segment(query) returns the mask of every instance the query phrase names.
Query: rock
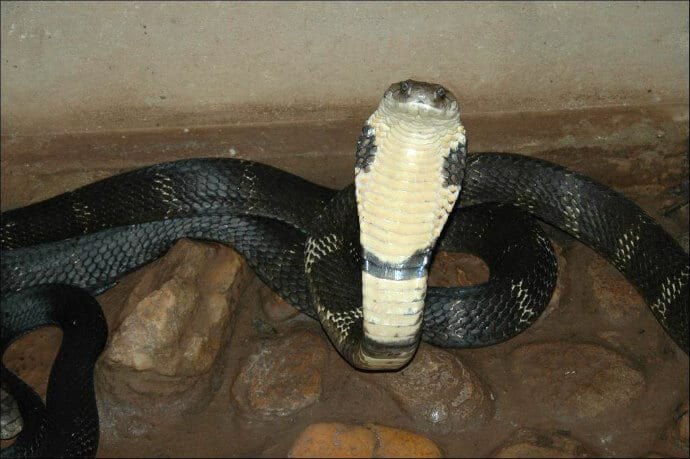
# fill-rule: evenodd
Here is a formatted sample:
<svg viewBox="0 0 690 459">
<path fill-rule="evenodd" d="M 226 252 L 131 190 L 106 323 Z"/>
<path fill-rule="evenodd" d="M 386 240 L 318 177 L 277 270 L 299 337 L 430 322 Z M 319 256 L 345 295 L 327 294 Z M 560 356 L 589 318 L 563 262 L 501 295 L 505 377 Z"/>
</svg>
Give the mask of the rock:
<svg viewBox="0 0 690 459">
<path fill-rule="evenodd" d="M 661 432 L 657 435 L 657 442 L 645 457 L 687 457 L 690 450 L 690 445 L 688 441 L 690 437 L 690 427 L 688 421 L 688 399 L 682 403 L 677 405 L 673 411 L 668 417 L 668 421 Z M 664 450 L 665 454 L 660 452 Z"/>
<path fill-rule="evenodd" d="M 367 427 L 374 432 L 376 439 L 376 448 L 373 453 L 373 457 L 420 457 L 439 458 L 443 456 L 439 447 L 431 440 L 425 437 L 403 430 L 376 424 L 368 424 Z"/>
<path fill-rule="evenodd" d="M 644 376 L 628 359 L 617 353 L 597 345 L 566 342 L 530 344 L 517 348 L 511 355 L 511 370 L 515 378 L 522 381 L 521 392 L 525 401 L 543 406 L 552 416 L 565 420 L 592 418 L 612 410 L 626 407 L 643 393 L 646 383 Z"/>
<path fill-rule="evenodd" d="M 376 441 L 374 433 L 370 430 L 360 426 L 354 426 L 337 423 L 319 423 L 308 426 L 300 435 L 294 443 L 288 453 L 288 457 L 359 457 L 368 458 L 373 456 Z"/>
<path fill-rule="evenodd" d="M 427 438 L 410 432 L 381 425 L 371 424 L 360 426 L 337 423 L 320 423 L 310 425 L 304 430 L 293 444 L 287 457 L 362 457 L 366 458 L 393 457 L 426 457 L 437 458 L 442 457 L 442 452 L 434 442 Z"/>
<path fill-rule="evenodd" d="M 435 258 L 429 273 L 429 285 L 444 287 L 461 287 L 483 283 L 488 280 L 489 270 L 485 263 L 479 258 L 468 254 L 443 251 L 440 251 Z"/>
<path fill-rule="evenodd" d="M 261 419 L 271 419 L 291 415 L 318 401 L 322 392 L 321 382 L 322 378 L 321 373 L 328 354 L 328 346 L 323 337 L 307 330 L 302 330 L 280 338 L 264 341 L 260 350 L 252 355 L 244 362 L 232 388 L 233 397 L 238 406 L 250 417 Z"/>
<path fill-rule="evenodd" d="M 248 281 L 250 272 L 241 256 L 233 250 L 220 244 L 206 244 L 180 240 L 165 256 L 133 274 L 101 298 L 104 308 L 110 312 L 111 334 L 108 345 L 96 367 L 96 380 L 101 414 L 108 413 L 127 418 L 127 431 L 145 432 L 146 420 L 158 416 L 157 409 L 165 409 L 166 416 L 190 409 L 197 409 L 210 399 L 214 391 L 213 377 L 224 369 L 215 365 L 220 351 L 227 339 L 234 305 Z M 141 418 L 141 425 L 137 426 L 136 418 Z M 121 302 L 118 313 L 115 305 Z"/>
<path fill-rule="evenodd" d="M 388 391 L 410 417 L 430 430 L 443 433 L 457 432 L 478 427 L 489 418 L 493 410 L 490 391 L 472 370 L 447 351 L 422 343 L 415 357 L 409 365 L 399 372 L 379 373 L 367 375 L 371 380 Z"/>
<path fill-rule="evenodd" d="M 686 454 L 690 448 L 689 441 L 690 435 L 688 399 L 676 408 L 674 417 L 674 421 L 670 429 L 669 435 L 667 435 L 676 445 L 684 450 Z"/>
<path fill-rule="evenodd" d="M 273 323 L 283 322 L 298 316 L 301 312 L 268 288 L 265 288 L 260 290 L 262 309 L 268 320 Z"/>
<path fill-rule="evenodd" d="M 642 312 L 647 313 L 644 301 L 636 291 L 631 283 L 602 257 L 592 257 L 592 261 L 588 265 L 587 270 L 592 280 L 592 289 L 598 300 L 596 304 L 597 309 L 607 314 L 612 321 L 617 322 L 624 320 L 636 320 Z"/>
<path fill-rule="evenodd" d="M 681 406 L 679 410 L 680 416 L 678 419 L 677 424 L 678 437 L 683 444 L 687 446 L 690 436 L 689 413 L 689 403 L 687 399 Z"/>
<path fill-rule="evenodd" d="M 556 458 L 579 457 L 591 457 L 592 455 L 577 441 L 564 434 L 556 432 L 546 434 L 523 430 L 518 433 L 514 439 L 499 447 L 491 457 L 504 458 L 514 457 L 533 458 Z"/>
<path fill-rule="evenodd" d="M 218 244 L 206 244 L 181 240 L 162 258 L 137 273 L 138 282 L 129 294 L 103 357 L 108 363 L 127 366 L 139 371 L 150 370 L 166 376 L 193 376 L 208 371 L 215 358 L 222 343 L 222 336 L 231 317 L 235 302 L 246 285 L 250 273 L 242 257 L 232 249 Z"/>
</svg>

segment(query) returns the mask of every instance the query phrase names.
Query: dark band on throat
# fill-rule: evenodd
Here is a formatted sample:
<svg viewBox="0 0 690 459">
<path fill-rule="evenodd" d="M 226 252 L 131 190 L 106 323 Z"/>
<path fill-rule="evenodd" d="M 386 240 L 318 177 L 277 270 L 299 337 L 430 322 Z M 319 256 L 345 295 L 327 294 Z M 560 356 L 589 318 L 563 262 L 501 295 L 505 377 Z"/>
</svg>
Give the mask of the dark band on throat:
<svg viewBox="0 0 690 459">
<path fill-rule="evenodd" d="M 426 275 L 428 265 L 430 260 L 431 249 L 422 251 L 418 251 L 403 262 L 399 264 L 393 264 L 384 262 L 370 252 L 363 250 L 362 259 L 363 257 L 362 268 L 363 271 L 377 278 L 392 280 L 404 280 L 422 277 Z"/>
</svg>

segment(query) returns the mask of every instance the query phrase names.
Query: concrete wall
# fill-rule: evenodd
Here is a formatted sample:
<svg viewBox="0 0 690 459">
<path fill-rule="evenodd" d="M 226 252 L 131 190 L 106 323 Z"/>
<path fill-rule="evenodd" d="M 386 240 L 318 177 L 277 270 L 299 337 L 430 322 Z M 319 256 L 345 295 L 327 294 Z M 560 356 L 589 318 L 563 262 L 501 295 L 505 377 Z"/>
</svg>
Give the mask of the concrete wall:
<svg viewBox="0 0 690 459">
<path fill-rule="evenodd" d="M 389 83 L 410 77 L 443 83 L 455 92 L 466 112 L 545 110 L 592 106 L 688 103 L 688 2 L 612 3 L 518 2 L 417 2 L 333 2 L 186 3 L 130 2 L 59 3 L 3 2 L 1 8 L 2 134 L 100 130 L 218 124 L 284 120 L 335 119 L 368 113 Z"/>
</svg>

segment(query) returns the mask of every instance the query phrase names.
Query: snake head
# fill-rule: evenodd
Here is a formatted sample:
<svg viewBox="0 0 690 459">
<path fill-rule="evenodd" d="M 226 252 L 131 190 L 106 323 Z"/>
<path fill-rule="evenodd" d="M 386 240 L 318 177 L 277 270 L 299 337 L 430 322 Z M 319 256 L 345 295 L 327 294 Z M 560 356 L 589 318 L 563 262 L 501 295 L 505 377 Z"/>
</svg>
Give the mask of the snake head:
<svg viewBox="0 0 690 459">
<path fill-rule="evenodd" d="M 448 90 L 444 87 L 438 84 L 422 82 L 409 79 L 392 84 L 385 92 L 380 105 L 386 104 L 394 111 L 418 112 L 423 111 L 425 116 L 431 116 L 436 115 L 443 119 L 447 119 L 458 116 L 459 109 L 457 101 L 453 93 Z"/>
</svg>

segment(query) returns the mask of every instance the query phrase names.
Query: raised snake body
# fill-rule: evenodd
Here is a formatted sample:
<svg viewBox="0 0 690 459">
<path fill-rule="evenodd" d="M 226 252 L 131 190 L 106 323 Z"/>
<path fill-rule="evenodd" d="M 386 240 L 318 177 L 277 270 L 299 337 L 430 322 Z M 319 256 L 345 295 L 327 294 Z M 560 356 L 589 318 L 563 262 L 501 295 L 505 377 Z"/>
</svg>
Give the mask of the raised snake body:
<svg viewBox="0 0 690 459">
<path fill-rule="evenodd" d="M 16 398 L 25 423 L 17 442 L 2 455 L 94 455 L 98 438 L 98 419 L 93 396 L 92 367 L 105 342 L 106 328 L 99 306 L 90 297 L 115 283 L 122 275 L 162 255 L 178 238 L 187 237 L 233 244 L 266 284 L 303 312 L 319 319 L 338 351 L 357 368 L 398 368 L 411 359 L 420 337 L 438 346 L 475 347 L 503 341 L 527 328 L 547 304 L 555 284 L 555 258 L 541 228 L 516 207 L 562 229 L 596 250 L 620 270 L 641 294 L 659 322 L 682 349 L 688 353 L 688 255 L 655 221 L 623 196 L 579 174 L 544 161 L 511 154 L 466 155 L 466 143 L 454 96 L 442 87 L 410 80 L 392 85 L 363 130 L 357 145 L 356 184 L 336 193 L 282 171 L 251 161 L 220 159 L 185 160 L 151 166 L 106 179 L 48 200 L 2 214 L 2 350 L 23 333 L 53 323 L 65 331 L 61 355 L 56 359 L 50 379 L 46 409 L 41 408 L 40 400 L 3 366 L 2 383 Z M 426 288 L 426 270 L 438 235 L 438 248 L 474 252 L 491 267 L 488 283 L 467 289 Z M 386 198 L 382 208 L 370 203 Z M 72 342 L 69 331 L 81 336 Z M 428 223 L 421 231 L 418 220 Z M 418 181 L 413 170 L 422 170 Z"/>
</svg>

